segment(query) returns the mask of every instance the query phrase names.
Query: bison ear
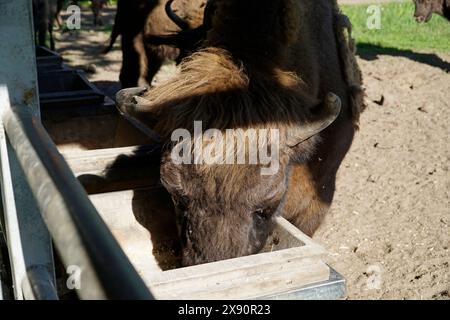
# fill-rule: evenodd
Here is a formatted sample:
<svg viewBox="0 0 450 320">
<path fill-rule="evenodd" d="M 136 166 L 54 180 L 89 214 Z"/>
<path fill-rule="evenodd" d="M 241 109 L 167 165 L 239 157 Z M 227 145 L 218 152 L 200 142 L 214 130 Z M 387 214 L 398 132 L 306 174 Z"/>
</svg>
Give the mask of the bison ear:
<svg viewBox="0 0 450 320">
<path fill-rule="evenodd" d="M 147 110 L 144 106 L 148 103 L 143 96 L 148 92 L 148 88 L 140 87 L 130 88 L 120 90 L 116 95 L 116 106 L 123 117 L 132 123 L 151 139 L 156 142 L 161 142 L 161 137 L 151 129 L 157 121 L 156 116 Z"/>
<path fill-rule="evenodd" d="M 317 114 L 307 123 L 301 126 L 294 129 L 288 130 L 286 139 L 286 143 L 288 147 L 292 148 L 296 147 L 307 140 L 318 134 L 328 127 L 336 120 L 340 113 L 341 109 L 341 99 L 336 95 L 332 93 L 328 93 L 324 101 L 318 106 L 319 110 Z"/>
</svg>

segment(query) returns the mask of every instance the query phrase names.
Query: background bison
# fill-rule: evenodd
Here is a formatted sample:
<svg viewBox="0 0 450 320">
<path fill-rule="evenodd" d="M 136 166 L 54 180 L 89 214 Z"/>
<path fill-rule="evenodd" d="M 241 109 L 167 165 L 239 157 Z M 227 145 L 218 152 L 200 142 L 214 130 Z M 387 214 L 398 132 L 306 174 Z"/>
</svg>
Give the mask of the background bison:
<svg viewBox="0 0 450 320">
<path fill-rule="evenodd" d="M 427 22 L 431 20 L 433 13 L 438 14 L 450 20 L 450 0 L 414 0 L 415 6 L 415 11 L 414 16 L 418 22 Z"/>
<path fill-rule="evenodd" d="M 32 4 L 33 6 L 34 25 L 37 43 L 41 46 L 46 46 L 46 41 L 47 35 L 49 36 L 50 46 L 50 50 L 55 50 L 55 44 L 53 34 L 53 28 L 55 21 L 58 21 L 58 16 L 63 4 L 64 0 L 33 0 Z"/>
<path fill-rule="evenodd" d="M 101 16 L 102 11 L 105 6 L 107 6 L 108 2 L 107 0 L 91 0 L 91 9 L 93 13 L 94 21 L 93 20 L 94 26 L 99 26 L 103 25 L 103 22 Z"/>
<path fill-rule="evenodd" d="M 160 68 L 165 59 L 175 60 L 179 54 L 179 50 L 173 47 L 150 44 L 146 39 L 149 35 L 159 35 L 170 34 L 181 30 L 180 26 L 187 28 L 195 28 L 202 24 L 203 20 L 203 12 L 206 0 L 177 0 L 169 2 L 177 16 L 182 20 L 185 25 L 178 24 L 166 14 L 166 2 L 155 0 L 150 1 L 144 0 L 119 0 L 117 6 L 117 12 L 109 46 L 104 53 L 109 51 L 119 35 L 121 35 L 121 45 L 123 57 L 120 79 L 122 87 L 130 87 L 151 84 L 153 78 Z"/>
</svg>

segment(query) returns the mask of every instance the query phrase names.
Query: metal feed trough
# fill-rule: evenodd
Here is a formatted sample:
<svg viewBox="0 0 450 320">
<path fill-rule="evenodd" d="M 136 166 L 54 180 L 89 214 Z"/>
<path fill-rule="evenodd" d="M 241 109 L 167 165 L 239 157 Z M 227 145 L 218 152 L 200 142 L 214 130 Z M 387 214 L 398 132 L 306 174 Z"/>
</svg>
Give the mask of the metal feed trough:
<svg viewBox="0 0 450 320">
<path fill-rule="evenodd" d="M 39 73 L 63 69 L 62 59 L 57 53 L 46 48 L 41 46 L 37 46 L 36 49 L 36 55 L 37 69 Z"/>
<path fill-rule="evenodd" d="M 2 207 L 0 214 L 0 299 L 54 299 L 66 297 L 71 270 L 79 270 L 79 287 L 75 285 L 77 296 L 83 299 L 333 299 L 345 297 L 345 280 L 324 262 L 326 251 L 284 219 L 277 219 L 277 228 L 260 254 L 175 270 L 176 252 L 176 227 L 168 217 L 173 217 L 168 195 L 159 185 L 159 152 L 148 135 L 118 113 L 112 101 L 86 80 L 82 74 L 63 65 L 59 55 L 42 48 L 35 49 L 32 29 L 31 0 L 0 0 L 0 148 L 0 159 Z"/>
<path fill-rule="evenodd" d="M 47 72 L 38 72 L 39 96 L 40 104 L 42 109 L 48 108 L 54 106 L 75 106 L 99 103 L 103 102 L 104 96 L 99 90 L 88 81 L 80 71 L 68 69 L 70 70 L 58 70 Z"/>
</svg>

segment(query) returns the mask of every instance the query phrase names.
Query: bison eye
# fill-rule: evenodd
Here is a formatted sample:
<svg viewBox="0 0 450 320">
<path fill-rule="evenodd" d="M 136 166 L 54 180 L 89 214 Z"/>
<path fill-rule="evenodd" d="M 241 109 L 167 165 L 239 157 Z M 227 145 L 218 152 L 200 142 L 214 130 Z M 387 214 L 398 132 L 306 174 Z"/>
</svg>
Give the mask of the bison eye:
<svg viewBox="0 0 450 320">
<path fill-rule="evenodd" d="M 254 216 L 255 216 L 263 220 L 269 220 L 271 216 L 269 212 L 267 210 L 263 209 L 259 209 L 253 212 Z"/>
</svg>

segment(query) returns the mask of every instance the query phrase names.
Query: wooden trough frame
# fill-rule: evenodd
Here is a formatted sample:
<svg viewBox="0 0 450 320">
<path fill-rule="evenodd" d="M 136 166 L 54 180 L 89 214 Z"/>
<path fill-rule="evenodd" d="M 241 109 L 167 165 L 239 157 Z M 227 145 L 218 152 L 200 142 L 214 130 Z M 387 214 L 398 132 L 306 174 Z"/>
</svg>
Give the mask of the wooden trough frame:
<svg viewBox="0 0 450 320">
<path fill-rule="evenodd" d="M 41 108 L 46 108 L 57 105 L 62 106 L 76 106 L 89 104 L 102 103 L 104 99 L 104 95 L 94 86 L 87 80 L 81 71 L 69 69 L 62 70 L 55 70 L 47 72 L 41 72 L 38 74 L 39 88 L 39 92 Z"/>
<path fill-rule="evenodd" d="M 73 171 L 91 195 L 90 199 L 139 274 L 157 299 L 336 299 L 345 297 L 345 280 L 322 260 L 327 252 L 283 218 L 277 218 L 277 226 L 262 253 L 255 255 L 190 267 L 163 271 L 164 267 L 158 259 L 157 236 L 152 234 L 151 221 L 143 221 L 142 216 L 146 215 L 157 221 L 168 212 L 155 213 L 150 204 L 159 207 L 162 203 L 171 201 L 159 184 L 158 170 L 148 170 L 149 163 L 157 163 L 158 149 L 150 145 L 143 146 L 72 152 L 64 152 L 64 157 Z M 156 222 L 158 228 L 165 229 L 161 223 Z M 119 157 L 123 157 L 122 161 L 116 162 Z M 142 173 L 137 177 L 133 172 Z M 88 179 L 95 176 L 99 179 Z M 131 189 L 135 185 L 139 189 Z"/>
<path fill-rule="evenodd" d="M 37 46 L 36 48 L 36 52 L 37 68 L 38 72 L 45 72 L 64 69 L 63 68 L 62 61 L 62 59 L 57 53 L 46 48 L 41 46 Z"/>
</svg>

